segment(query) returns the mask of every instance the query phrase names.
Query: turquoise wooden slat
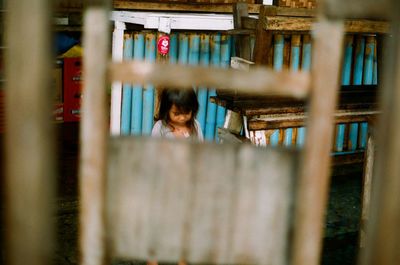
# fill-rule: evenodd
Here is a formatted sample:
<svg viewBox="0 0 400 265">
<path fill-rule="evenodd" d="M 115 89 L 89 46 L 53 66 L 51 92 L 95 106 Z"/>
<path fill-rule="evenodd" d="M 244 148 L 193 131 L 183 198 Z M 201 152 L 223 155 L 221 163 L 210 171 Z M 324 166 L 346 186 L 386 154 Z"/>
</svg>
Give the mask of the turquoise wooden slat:
<svg viewBox="0 0 400 265">
<path fill-rule="evenodd" d="M 362 83 L 364 57 L 365 47 L 365 40 L 362 36 L 358 36 L 356 39 L 356 44 L 355 57 L 353 73 L 353 84 L 356 85 L 361 85 Z M 349 149 L 353 151 L 357 149 L 359 124 L 357 123 L 353 123 L 350 125 L 349 142 Z"/>
<path fill-rule="evenodd" d="M 344 52 L 344 59 L 342 69 L 342 85 L 350 85 L 352 67 L 353 51 L 353 41 L 354 37 L 351 35 L 347 35 L 349 36 L 346 36 Z M 337 126 L 337 135 L 335 147 L 335 151 L 338 152 L 344 151 L 343 150 L 345 135 L 345 130 L 346 126 L 345 124 L 341 124 Z"/>
<path fill-rule="evenodd" d="M 169 59 L 169 63 L 174 64 L 176 64 L 178 59 L 178 35 L 175 33 L 171 33 L 170 36 L 170 42 Z"/>
<path fill-rule="evenodd" d="M 142 131 L 142 135 L 150 135 L 152 130 L 154 119 L 154 85 L 148 83 L 145 87 L 143 94 L 143 114 Z M 146 33 L 145 54 L 145 60 L 149 62 L 155 62 L 156 56 L 156 33 Z"/>
<path fill-rule="evenodd" d="M 205 136 L 206 118 L 207 108 L 208 92 L 206 88 L 204 87 L 199 87 L 197 93 L 197 95 L 199 103 L 199 110 L 197 115 L 197 119 L 200 124 L 203 134 Z M 201 34 L 200 39 L 200 65 L 204 66 L 208 66 L 210 62 L 210 36 L 207 34 Z"/>
<path fill-rule="evenodd" d="M 216 96 L 216 90 L 213 88 L 211 88 L 208 93 L 207 108 L 206 120 L 205 133 L 205 140 L 210 141 L 214 141 L 215 132 L 216 118 L 216 114 L 217 104 L 210 102 L 210 97 Z M 211 36 L 211 67 L 219 67 L 220 63 L 221 40 L 221 33 L 216 33 Z"/>
<path fill-rule="evenodd" d="M 273 66 L 274 70 L 279 71 L 281 71 L 283 67 L 283 63 L 284 45 L 284 39 L 283 35 L 279 34 L 278 35 L 274 35 L 274 49 L 273 62 Z M 277 146 L 279 141 L 279 130 L 275 130 L 271 136 L 270 137 L 270 145 L 275 146 Z"/>
<path fill-rule="evenodd" d="M 131 122 L 131 135 L 141 135 L 142 131 L 142 124 L 143 90 L 141 85 L 134 85 L 132 92 L 132 99 Z M 134 60 L 143 60 L 145 52 L 145 42 L 144 33 L 134 33 L 134 49 L 133 54 Z"/>
<path fill-rule="evenodd" d="M 121 118 L 121 135 L 129 135 L 131 130 L 131 119 L 132 97 L 132 84 L 128 83 L 124 83 L 122 89 L 122 95 Z M 123 59 L 126 60 L 131 60 L 133 57 L 133 47 L 134 43 L 132 34 L 127 34 L 124 36 Z"/>
</svg>

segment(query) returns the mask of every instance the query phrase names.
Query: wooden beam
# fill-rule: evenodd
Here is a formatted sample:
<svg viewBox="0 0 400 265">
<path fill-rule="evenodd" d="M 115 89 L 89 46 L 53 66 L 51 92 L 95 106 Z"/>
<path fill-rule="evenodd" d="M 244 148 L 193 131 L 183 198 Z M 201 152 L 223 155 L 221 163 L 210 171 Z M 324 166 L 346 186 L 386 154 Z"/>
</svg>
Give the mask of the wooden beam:
<svg viewBox="0 0 400 265">
<path fill-rule="evenodd" d="M 279 7 L 275 6 L 262 6 L 260 9 L 260 15 L 267 16 L 278 16 L 299 17 L 315 17 L 317 14 L 316 9 L 302 8 Z"/>
<path fill-rule="evenodd" d="M 320 258 L 325 218 L 325 211 L 328 197 L 330 156 L 332 145 L 334 126 L 333 118 L 337 99 L 339 84 L 339 71 L 341 62 L 344 30 L 342 22 L 331 22 L 322 19 L 315 25 L 312 62 L 312 81 L 313 87 L 310 100 L 307 134 L 303 153 L 300 164 L 300 178 L 299 178 L 295 211 L 295 218 L 293 244 L 293 254 L 292 265 L 315 265 L 320 264 Z"/>
<path fill-rule="evenodd" d="M 115 9 L 132 10 L 160 11 L 173 11 L 196 12 L 205 12 L 228 13 L 232 13 L 233 11 L 232 4 L 204 3 L 182 3 L 172 2 L 164 3 L 160 2 L 136 1 L 129 1 L 113 0 L 113 6 Z M 258 13 L 261 5 L 259 4 L 248 4 L 249 8 L 249 13 L 255 14 Z"/>
<path fill-rule="evenodd" d="M 4 188 L 5 202 L 5 227 L 4 231 L 5 239 L 4 249 L 5 264 L 16 265 L 22 264 L 45 265 L 53 264 L 55 240 L 55 222 L 54 214 L 56 183 L 56 162 L 54 130 L 51 118 L 53 103 L 53 95 L 50 91 L 51 78 L 51 19 L 49 1 L 43 0 L 33 1 L 25 0 L 7 2 L 7 15 L 4 23 L 7 37 L 5 41 L 5 77 L 7 81 L 5 85 L 5 176 Z"/>
<path fill-rule="evenodd" d="M 321 11 L 329 17 L 334 18 L 369 18 L 380 19 L 387 18 L 390 13 L 391 8 L 390 3 L 391 0 L 355 0 L 351 1 L 343 0 L 325 0 L 323 5 L 321 5 Z"/>
<path fill-rule="evenodd" d="M 263 21 L 263 27 L 265 30 L 278 31 L 311 31 L 316 20 L 316 18 L 296 17 L 271 16 L 267 16 Z M 369 33 L 373 34 L 388 33 L 389 31 L 389 23 L 385 21 L 381 21 L 362 19 L 347 19 L 344 24 L 346 33 Z"/>
<path fill-rule="evenodd" d="M 81 149 L 80 156 L 79 181 L 80 205 L 80 231 L 79 235 L 80 255 L 81 259 L 79 263 L 83 265 L 99 265 L 106 264 L 105 237 L 105 189 L 107 140 L 109 135 L 108 130 L 108 105 L 106 79 L 107 62 L 109 61 L 109 14 L 106 0 L 101 3 L 96 3 L 96 6 L 88 7 L 84 15 L 84 33 L 83 45 L 85 49 L 83 65 L 84 80 L 83 82 L 84 96 L 82 100 L 82 116 L 80 136 Z"/>
<path fill-rule="evenodd" d="M 264 67 L 256 67 L 247 72 L 230 69 L 226 69 L 197 66 L 178 65 L 149 63 L 140 61 L 133 61 L 131 62 L 114 63 L 110 65 L 110 78 L 113 80 L 119 80 L 123 82 L 141 83 L 142 84 L 151 83 L 158 86 L 185 88 L 190 88 L 193 86 L 206 86 L 215 87 L 219 89 L 236 89 L 240 91 L 262 95 L 268 94 L 304 98 L 308 93 L 310 84 L 309 81 L 309 73 L 303 72 L 293 72 L 287 71 L 277 72 Z"/>
<path fill-rule="evenodd" d="M 306 125 L 307 115 L 304 113 L 291 113 L 287 114 L 278 114 L 261 117 L 256 118 L 248 120 L 248 126 L 249 130 L 257 130 L 276 129 L 283 128 L 300 127 Z M 380 111 L 364 110 L 366 111 L 342 111 L 334 113 L 334 124 L 344 123 L 363 122 L 367 122 L 376 118 Z"/>
</svg>

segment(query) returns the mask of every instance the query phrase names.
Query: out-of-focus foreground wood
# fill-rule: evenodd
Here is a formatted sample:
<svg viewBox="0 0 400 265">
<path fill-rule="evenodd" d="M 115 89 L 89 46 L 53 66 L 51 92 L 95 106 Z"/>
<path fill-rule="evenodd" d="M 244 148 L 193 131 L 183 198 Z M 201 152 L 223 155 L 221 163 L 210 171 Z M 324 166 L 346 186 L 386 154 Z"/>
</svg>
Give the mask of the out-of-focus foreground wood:
<svg viewBox="0 0 400 265">
<path fill-rule="evenodd" d="M 387 15 L 393 15 L 394 19 L 392 25 L 392 36 L 384 50 L 384 59 L 385 67 L 383 75 L 382 94 L 381 99 L 382 109 L 383 113 L 378 123 L 377 134 L 377 155 L 373 177 L 370 217 L 367 227 L 367 233 L 366 246 L 361 259 L 361 264 L 369 265 L 375 264 L 392 265 L 400 263 L 399 233 L 400 215 L 400 164 L 398 160 L 400 156 L 400 139 L 398 135 L 400 128 L 400 67 L 399 63 L 400 49 L 400 16 L 398 11 L 400 7 L 400 3 L 396 0 L 392 0 L 390 6 L 392 13 Z"/>
<path fill-rule="evenodd" d="M 6 130 L 5 134 L 6 158 L 6 213 L 6 263 L 12 265 L 30 264 L 35 265 L 45 265 L 51 263 L 55 241 L 54 236 L 53 212 L 55 185 L 55 168 L 54 135 L 51 121 L 52 105 L 52 94 L 50 88 L 51 66 L 50 13 L 49 2 L 44 0 L 33 1 L 25 0 L 8 1 L 6 16 L 6 33 L 5 44 L 7 48 L 5 61 L 6 79 L 5 97 L 6 101 Z"/>
</svg>

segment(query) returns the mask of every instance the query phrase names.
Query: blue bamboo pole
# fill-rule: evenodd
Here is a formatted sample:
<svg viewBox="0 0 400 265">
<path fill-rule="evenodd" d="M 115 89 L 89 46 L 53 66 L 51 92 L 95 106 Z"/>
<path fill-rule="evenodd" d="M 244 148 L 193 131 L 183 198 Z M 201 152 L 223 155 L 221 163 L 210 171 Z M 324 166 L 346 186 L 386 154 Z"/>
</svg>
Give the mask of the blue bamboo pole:
<svg viewBox="0 0 400 265">
<path fill-rule="evenodd" d="M 121 121 L 121 135 L 129 135 L 131 128 L 131 117 L 132 95 L 132 84 L 128 83 L 124 83 L 122 88 Z M 132 34 L 124 34 L 123 60 L 131 60 L 133 56 L 133 38 Z"/>
<path fill-rule="evenodd" d="M 373 84 L 374 66 L 374 56 L 375 44 L 374 37 L 370 36 L 369 36 L 367 37 L 366 37 L 364 65 L 363 78 L 363 82 L 365 85 L 369 85 Z M 368 134 L 368 123 L 366 122 L 362 122 L 364 123 L 360 123 L 360 136 L 359 147 L 363 149 L 366 147 L 367 140 Z"/>
<path fill-rule="evenodd" d="M 142 135 L 150 135 L 152 130 L 154 118 L 154 85 L 148 83 L 145 87 L 143 94 L 143 112 Z M 157 37 L 155 33 L 146 33 L 145 54 L 145 60 L 149 62 L 155 62 L 156 56 L 156 39 Z"/>
<path fill-rule="evenodd" d="M 178 63 L 177 62 L 178 56 L 178 35 L 175 33 L 171 33 L 170 36 L 170 42 L 169 59 L 169 63 L 174 64 Z"/>
<path fill-rule="evenodd" d="M 295 72 L 299 70 L 300 62 L 300 50 L 301 40 L 300 35 L 292 35 L 291 42 L 291 48 L 290 67 L 291 71 Z M 285 130 L 283 145 L 288 147 L 292 145 L 293 129 L 289 128 Z"/>
<path fill-rule="evenodd" d="M 310 71 L 311 67 L 311 48 L 312 48 L 310 35 L 303 35 L 302 57 L 302 61 L 301 66 L 302 71 Z M 300 147 L 304 146 L 305 136 L 306 131 L 305 127 L 299 127 L 297 131 L 297 135 L 296 144 L 299 148 Z"/>
<path fill-rule="evenodd" d="M 374 52 L 373 59 L 374 63 L 373 70 L 373 84 L 376 85 L 378 84 L 378 69 L 377 52 L 377 40 L 375 35 L 374 40 Z"/>
<path fill-rule="evenodd" d="M 365 50 L 365 40 L 362 36 L 358 36 L 356 40 L 355 60 L 354 65 L 353 81 L 353 85 L 361 85 L 363 80 L 362 81 L 363 71 L 364 54 Z M 349 150 L 353 151 L 357 149 L 358 137 L 359 124 L 357 123 L 352 123 L 351 125 L 350 123 L 349 142 Z"/>
<path fill-rule="evenodd" d="M 192 33 L 189 37 L 189 47 L 188 64 L 191 65 L 197 65 L 199 64 L 200 48 L 200 36 L 197 34 Z"/>
<path fill-rule="evenodd" d="M 198 100 L 199 104 L 199 108 L 197 116 L 197 119 L 199 123 L 203 133 L 204 136 L 205 134 L 206 120 L 207 106 L 208 92 L 206 88 L 204 87 L 199 87 L 197 93 Z M 208 66 L 210 62 L 210 39 L 208 34 L 201 34 L 200 39 L 200 65 L 204 66 Z"/>
<path fill-rule="evenodd" d="M 178 63 L 180 64 L 184 64 L 184 65 L 188 63 L 189 44 L 189 39 L 186 33 L 180 33 L 178 36 L 179 45 L 178 54 Z"/>
<path fill-rule="evenodd" d="M 143 104 L 143 90 L 141 85 L 134 84 L 132 91 L 132 98 L 131 121 L 131 135 L 141 135 L 142 131 L 142 116 L 143 108 L 142 110 Z M 144 60 L 145 42 L 144 33 L 134 33 L 134 49 L 133 54 L 134 60 Z"/>
<path fill-rule="evenodd" d="M 226 69 L 230 67 L 230 63 L 231 43 L 230 38 L 231 40 L 231 36 L 227 35 L 222 35 L 221 38 L 221 42 L 220 63 L 220 67 Z M 215 137 L 217 142 L 219 141 L 218 134 L 218 128 L 223 127 L 225 120 L 226 110 L 227 109 L 222 106 L 218 105 L 217 107 L 216 126 Z"/>
<path fill-rule="evenodd" d="M 351 72 L 353 48 L 353 39 L 354 39 L 352 35 L 347 35 L 345 39 L 345 45 L 344 58 L 342 70 L 342 85 L 350 85 L 351 76 Z M 335 149 L 336 152 L 342 152 L 343 150 L 344 141 L 345 137 L 345 131 L 346 125 L 344 124 L 339 124 L 337 127 L 337 135 Z"/>
<path fill-rule="evenodd" d="M 281 71 L 283 67 L 284 47 L 284 39 L 283 35 L 279 34 L 276 35 L 274 35 L 274 45 L 273 66 L 274 70 L 279 71 Z M 277 146 L 279 142 L 279 130 L 275 130 L 270 137 L 270 145 L 273 146 Z"/>
<path fill-rule="evenodd" d="M 206 124 L 205 129 L 205 140 L 209 141 L 213 141 L 215 134 L 216 118 L 216 114 L 217 104 L 210 102 L 210 97 L 216 96 L 216 92 L 215 88 L 209 89 L 207 104 Z M 216 33 L 211 36 L 211 67 L 219 67 L 220 63 L 221 40 L 221 33 Z"/>
</svg>

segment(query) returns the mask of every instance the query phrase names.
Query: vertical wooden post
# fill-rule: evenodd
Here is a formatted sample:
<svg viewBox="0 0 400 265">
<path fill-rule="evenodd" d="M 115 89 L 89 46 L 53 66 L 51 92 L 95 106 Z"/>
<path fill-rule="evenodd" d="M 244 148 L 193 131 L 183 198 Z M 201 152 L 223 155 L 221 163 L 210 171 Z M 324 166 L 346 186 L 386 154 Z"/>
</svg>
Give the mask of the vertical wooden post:
<svg viewBox="0 0 400 265">
<path fill-rule="evenodd" d="M 366 230 L 367 224 L 369 217 L 370 207 L 370 203 L 372 184 L 373 167 L 374 163 L 375 143 L 375 135 L 372 134 L 371 129 L 371 125 L 369 122 L 369 130 L 370 130 L 367 142 L 367 147 L 365 152 L 364 161 L 363 183 L 362 188 L 362 192 L 361 215 L 360 231 L 359 242 L 359 247 L 364 249 L 366 240 Z"/>
<path fill-rule="evenodd" d="M 247 60 L 251 60 L 250 38 L 250 36 L 246 35 L 241 36 L 240 34 L 237 39 L 238 43 L 236 45 L 236 49 L 238 56 L 242 58 Z M 237 29 L 241 29 L 242 27 L 241 17 L 247 17 L 248 15 L 248 7 L 247 3 L 239 2 L 233 4 L 233 10 L 234 28 Z"/>
<path fill-rule="evenodd" d="M 5 192 L 6 198 L 6 252 L 7 264 L 14 265 L 30 264 L 35 265 L 41 265 L 50 264 L 53 256 L 54 238 L 54 218 L 53 213 L 55 186 L 55 163 L 54 136 L 51 118 L 53 99 L 52 95 L 54 91 L 50 91 L 51 63 L 51 57 L 50 34 L 51 30 L 49 1 L 43 0 L 32 1 L 28 0 L 7 1 L 6 26 L 6 55 L 5 59 L 6 81 L 5 93 L 6 105 L 6 130 L 5 134 L 6 180 Z"/>
<path fill-rule="evenodd" d="M 105 205 L 104 205 L 106 166 L 106 160 L 108 129 L 107 111 L 108 112 L 106 79 L 107 65 L 109 61 L 109 15 L 106 0 L 90 1 L 84 15 L 84 35 L 83 44 L 85 51 L 83 59 L 84 80 L 83 87 L 82 118 L 81 132 L 80 133 L 81 149 L 79 179 L 81 204 L 80 213 L 80 242 L 81 260 L 80 264 L 87 265 L 96 265 L 105 264 L 106 259 L 105 244 Z"/>
<path fill-rule="evenodd" d="M 309 117 L 305 145 L 301 163 L 295 214 L 295 226 L 292 265 L 315 265 L 319 264 L 324 223 L 325 210 L 327 202 L 329 182 L 330 156 L 334 127 L 334 112 L 336 105 L 339 83 L 339 72 L 342 52 L 343 32 L 343 23 L 326 21 L 321 19 L 315 26 L 312 62 L 312 86 Z"/>
<path fill-rule="evenodd" d="M 383 112 L 378 121 L 377 134 L 377 147 L 374 173 L 373 178 L 373 186 L 371 202 L 370 217 L 367 227 L 367 244 L 362 256 L 362 264 L 378 264 L 387 265 L 400 263 L 400 255 L 398 239 L 400 235 L 399 231 L 400 209 L 400 166 L 399 162 L 400 152 L 400 139 L 398 136 L 400 129 L 400 69 L 399 61 L 400 51 L 400 16 L 398 12 L 400 5 L 399 1 L 391 1 L 391 9 L 394 15 L 391 27 L 393 37 L 387 40 L 382 50 L 385 52 L 384 57 L 385 66 L 383 76 L 381 103 L 382 111 Z"/>
</svg>

